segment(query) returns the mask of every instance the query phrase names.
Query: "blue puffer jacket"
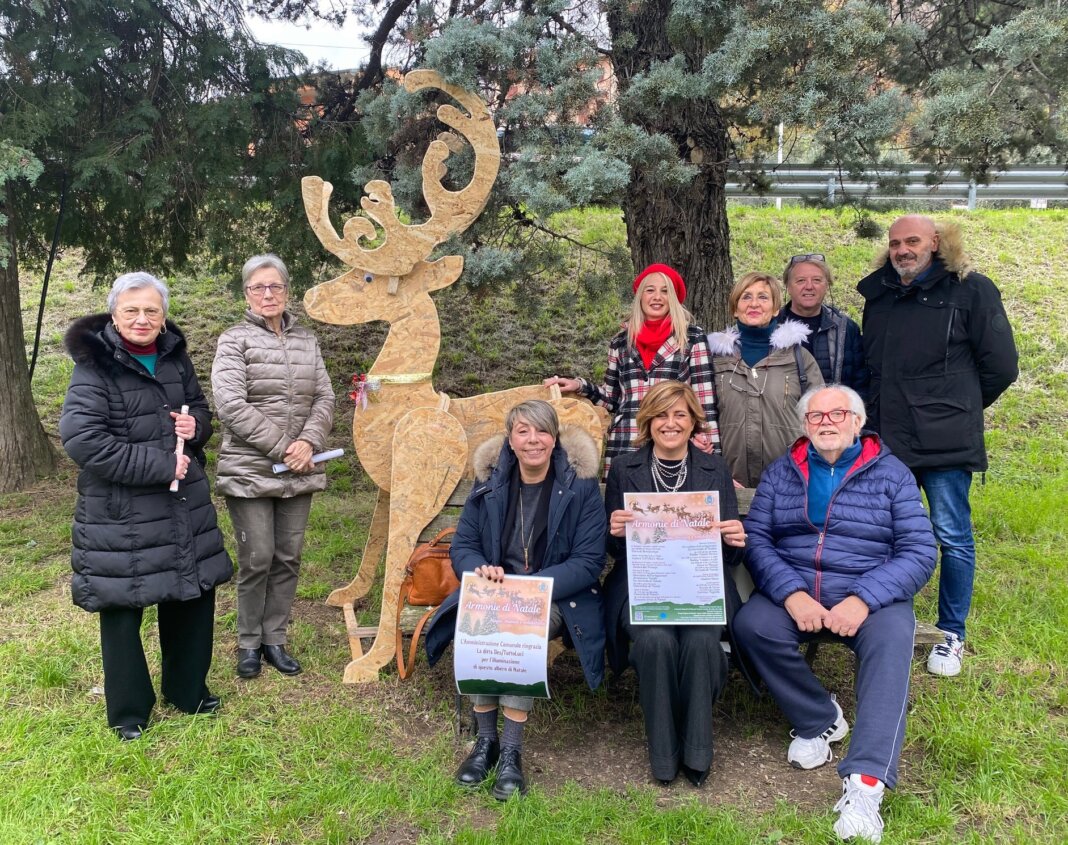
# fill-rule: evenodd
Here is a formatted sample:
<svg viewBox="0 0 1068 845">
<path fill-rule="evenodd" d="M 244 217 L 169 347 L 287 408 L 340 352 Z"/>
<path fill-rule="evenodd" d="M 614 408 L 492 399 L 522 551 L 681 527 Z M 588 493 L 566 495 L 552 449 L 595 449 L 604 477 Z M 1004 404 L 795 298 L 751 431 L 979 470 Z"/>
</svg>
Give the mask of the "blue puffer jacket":
<svg viewBox="0 0 1068 845">
<path fill-rule="evenodd" d="M 606 517 L 598 483 L 600 451 L 589 436 L 579 430 L 565 427 L 552 454 L 554 478 L 544 535 L 534 537 L 534 549 L 544 548 L 539 567 L 529 574 L 554 578 L 552 601 L 558 604 L 591 689 L 595 689 L 603 682 L 605 642 L 602 599 L 599 578 L 605 564 Z M 500 565 L 504 555 L 504 532 L 511 476 L 517 469 L 517 460 L 507 441 L 496 437 L 480 446 L 474 456 L 476 482 L 464 507 L 450 549 L 451 562 L 458 578 L 484 564 Z M 434 666 L 454 637 L 459 589 L 444 601 L 427 626 L 426 647 L 429 664 Z"/>
<path fill-rule="evenodd" d="M 780 606 L 793 592 L 806 591 L 828 609 L 850 595 L 859 596 L 873 612 L 894 602 L 911 600 L 933 574 L 936 556 L 933 532 L 911 472 L 872 434 L 864 434 L 861 453 L 832 497 L 823 533 L 807 517 L 808 471 L 807 438 L 798 439 L 789 452 L 768 466 L 757 488 L 745 525 L 748 536 L 748 564 L 759 591 Z"/>
</svg>

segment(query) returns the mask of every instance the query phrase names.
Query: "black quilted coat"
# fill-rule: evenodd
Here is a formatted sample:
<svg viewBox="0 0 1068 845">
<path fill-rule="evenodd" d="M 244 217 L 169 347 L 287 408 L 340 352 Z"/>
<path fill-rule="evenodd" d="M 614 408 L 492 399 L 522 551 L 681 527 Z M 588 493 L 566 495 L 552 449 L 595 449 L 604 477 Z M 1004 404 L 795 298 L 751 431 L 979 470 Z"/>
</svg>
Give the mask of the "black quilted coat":
<svg viewBox="0 0 1068 845">
<path fill-rule="evenodd" d="M 196 436 L 185 444 L 188 451 L 200 450 L 212 433 L 210 411 L 187 354 L 184 336 L 171 321 L 157 340 L 158 358 L 155 377 L 127 353 L 107 313 L 80 319 L 72 324 L 64 339 L 75 364 L 59 424 L 64 449 L 81 468 L 72 534 L 73 602 L 89 612 L 121 607 L 144 607 L 161 602 L 190 600 L 230 578 L 234 570 L 217 526 L 208 480 L 199 462 L 193 459 L 177 493 L 168 492 L 176 465 L 174 421 L 169 414 L 186 404 L 197 421 Z"/>
</svg>

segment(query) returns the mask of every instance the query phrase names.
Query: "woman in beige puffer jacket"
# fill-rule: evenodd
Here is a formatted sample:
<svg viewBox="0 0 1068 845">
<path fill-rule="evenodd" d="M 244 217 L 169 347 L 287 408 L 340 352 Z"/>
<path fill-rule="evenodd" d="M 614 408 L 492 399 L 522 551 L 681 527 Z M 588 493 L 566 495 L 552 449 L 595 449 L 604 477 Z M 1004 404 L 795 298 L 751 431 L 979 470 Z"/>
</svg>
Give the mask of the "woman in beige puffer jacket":
<svg viewBox="0 0 1068 845">
<path fill-rule="evenodd" d="M 312 455 L 324 448 L 333 420 L 334 396 L 315 334 L 297 325 L 292 314 L 286 310 L 290 277 L 284 264 L 275 254 L 251 257 L 241 270 L 248 309 L 242 322 L 220 335 L 211 378 L 217 415 L 224 428 L 217 469 L 216 490 L 225 496 L 238 548 L 238 676 L 251 679 L 260 673 L 261 657 L 285 675 L 299 674 L 301 666 L 286 650 L 286 631 L 296 590 L 302 546 L 313 493 L 325 489 L 326 477 L 321 465 L 312 464 Z M 288 469 L 280 474 L 272 471 L 273 464 L 285 464 Z"/>
</svg>

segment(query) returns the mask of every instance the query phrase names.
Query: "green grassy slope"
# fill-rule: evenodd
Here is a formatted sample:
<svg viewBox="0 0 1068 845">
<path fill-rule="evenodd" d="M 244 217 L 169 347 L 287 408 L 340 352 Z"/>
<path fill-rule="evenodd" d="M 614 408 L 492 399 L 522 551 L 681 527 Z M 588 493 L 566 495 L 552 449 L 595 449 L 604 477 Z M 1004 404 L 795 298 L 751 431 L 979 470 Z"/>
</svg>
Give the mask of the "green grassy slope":
<svg viewBox="0 0 1068 845">
<path fill-rule="evenodd" d="M 0 499 L 0 843 L 293 843 L 297 842 L 436 843 L 823 843 L 830 841 L 837 782 L 831 770 L 797 774 L 784 763 L 788 729 L 767 699 L 755 700 L 735 677 L 716 710 L 717 756 L 710 782 L 701 793 L 682 785 L 664 791 L 648 782 L 633 675 L 591 695 L 574 660 L 565 656 L 550 675 L 554 699 L 537 709 L 528 732 L 527 769 L 534 788 L 526 799 L 499 806 L 485 791 L 471 796 L 451 784 L 451 772 L 464 752 L 453 737 L 451 670 L 444 663 L 403 683 L 387 670 L 378 684 L 346 688 L 339 679 L 348 654 L 340 614 L 320 600 L 354 573 L 373 505 L 373 490 L 354 458 L 330 464 L 331 490 L 315 499 L 291 641 L 308 670 L 295 680 L 268 671 L 253 683 L 238 682 L 232 671 L 235 624 L 233 584 L 221 588 L 212 688 L 225 699 L 218 717 L 186 718 L 162 707 L 143 741 L 120 745 L 105 728 L 96 619 L 71 606 L 67 574 L 75 472 L 70 463 L 28 492 Z M 1068 330 L 1063 303 L 1068 292 L 1068 213 L 1008 211 L 958 215 L 970 253 L 1002 289 L 1022 354 L 1022 377 L 988 414 L 991 469 L 973 492 L 980 561 L 965 673 L 955 680 L 934 680 L 915 662 L 909 727 L 899 790 L 884 803 L 887 843 L 1068 842 L 1068 559 L 1065 536 L 1068 466 L 1064 443 L 1068 408 Z M 623 312 L 619 290 L 586 295 L 577 278 L 529 283 L 522 291 L 480 296 L 457 288 L 440 294 L 444 338 L 436 385 L 460 395 L 527 382 L 553 372 L 602 373 L 606 344 Z M 840 218 L 820 210 L 734 208 L 731 217 L 735 270 L 778 270 L 792 252 L 824 251 L 836 271 L 835 302 L 859 316 L 853 284 L 866 270 L 877 245 L 856 238 Z M 105 291 L 88 289 L 71 257 L 63 262 L 49 294 L 43 353 L 33 388 L 47 428 L 54 433 L 71 364 L 60 348 L 67 320 L 103 308 Z M 216 338 L 243 310 L 220 278 L 193 274 L 175 280 L 172 315 L 188 334 L 198 372 L 206 383 Z M 318 327 L 339 398 L 335 441 L 348 442 L 352 406 L 344 396 L 348 376 L 371 365 L 384 327 L 355 328 Z M 817 665 L 851 708 L 851 663 L 841 649 L 826 649 Z M 623 238 L 618 214 L 574 215 L 572 226 L 601 238 Z M 40 280 L 30 275 L 22 289 L 28 338 Z M 929 585 L 917 603 L 922 619 L 934 617 L 934 591 Z M 532 297 L 540 306 L 533 317 L 514 303 Z M 155 649 L 154 611 L 147 612 L 145 634 Z M 366 619 L 376 616 L 374 594 L 359 607 Z"/>
</svg>

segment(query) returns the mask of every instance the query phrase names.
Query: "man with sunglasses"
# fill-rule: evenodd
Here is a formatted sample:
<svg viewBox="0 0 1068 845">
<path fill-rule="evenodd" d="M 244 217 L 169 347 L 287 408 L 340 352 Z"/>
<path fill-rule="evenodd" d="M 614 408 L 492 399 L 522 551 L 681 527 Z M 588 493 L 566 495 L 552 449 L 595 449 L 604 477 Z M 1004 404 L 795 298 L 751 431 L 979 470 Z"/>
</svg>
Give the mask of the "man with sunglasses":
<svg viewBox="0 0 1068 845">
<path fill-rule="evenodd" d="M 840 705 L 819 681 L 798 648 L 826 630 L 854 652 L 857 658 L 855 722 L 848 752 L 837 767 L 844 784 L 834 828 L 840 838 L 879 841 L 884 827 L 879 811 L 885 789 L 896 786 L 898 761 L 903 743 L 915 625 L 913 598 L 933 573 L 936 556 L 933 533 L 912 474 L 873 433 L 860 434 L 865 422 L 865 406 L 859 395 L 848 387 L 833 385 L 810 389 L 796 407 L 805 434 L 763 473 L 745 523 L 749 552 L 746 560 L 757 589 L 735 617 L 733 633 L 739 647 L 757 670 L 793 728 L 787 759 L 792 766 L 806 770 L 820 767 L 834 758 L 830 743 L 841 741 L 850 730 Z"/>
<path fill-rule="evenodd" d="M 818 253 L 792 255 L 784 271 L 783 280 L 788 300 L 779 314 L 779 323 L 791 319 L 809 327 L 810 333 L 802 343 L 803 348 L 811 353 L 819 366 L 826 384 L 839 383 L 851 387 L 866 399 L 870 375 L 865 362 L 860 328 L 848 315 L 825 302 L 833 280 L 833 274 L 823 254 Z"/>
<path fill-rule="evenodd" d="M 863 340 L 872 378 L 869 401 L 870 425 L 914 474 L 927 499 L 936 538 L 941 548 L 937 627 L 944 633 L 944 641 L 933 648 L 928 658 L 927 671 L 945 677 L 961 673 L 966 621 L 970 609 L 976 560 L 969 497 L 973 473 L 987 470 L 983 413 L 1018 377 L 1018 357 L 1011 328 L 997 288 L 989 278 L 973 271 L 962 245 L 959 227 L 918 215 L 904 215 L 889 228 L 889 248 L 880 267 L 857 285 L 864 299 Z"/>
</svg>

